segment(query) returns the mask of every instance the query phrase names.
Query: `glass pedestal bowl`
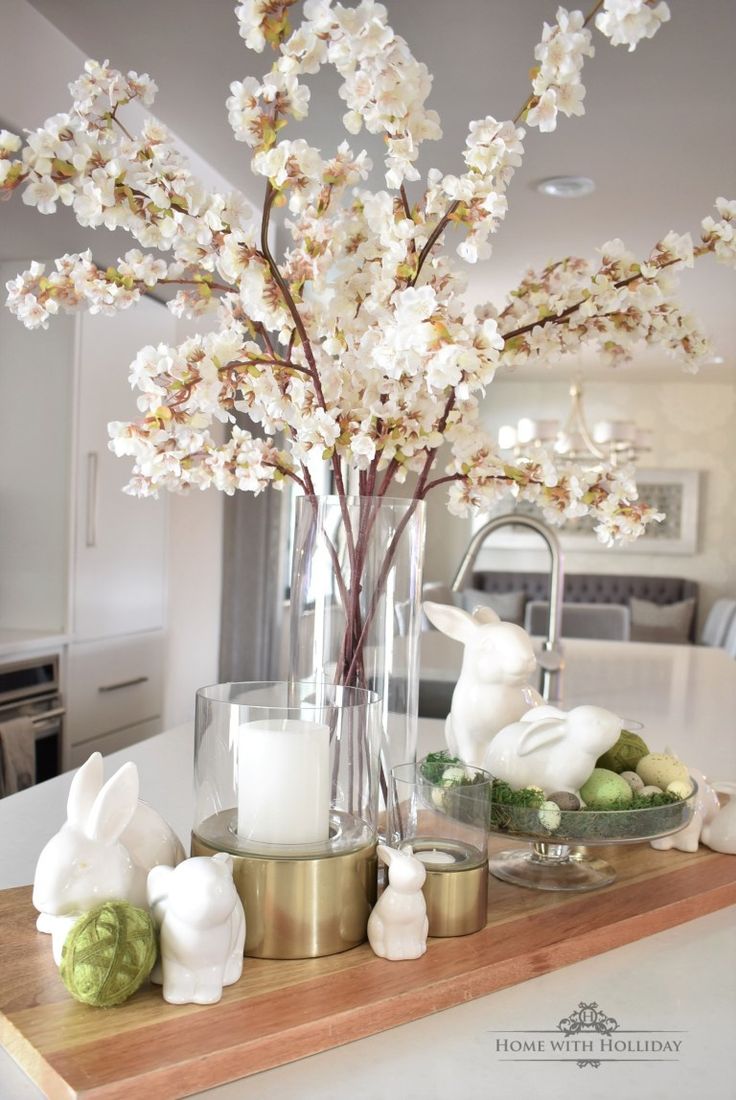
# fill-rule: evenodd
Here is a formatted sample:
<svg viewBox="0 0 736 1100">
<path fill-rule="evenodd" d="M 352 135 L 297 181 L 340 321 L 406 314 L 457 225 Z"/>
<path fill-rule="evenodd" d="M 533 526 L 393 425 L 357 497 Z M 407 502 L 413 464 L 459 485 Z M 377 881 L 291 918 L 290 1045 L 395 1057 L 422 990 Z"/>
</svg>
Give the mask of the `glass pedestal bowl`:
<svg viewBox="0 0 736 1100">
<path fill-rule="evenodd" d="M 694 813 L 697 787 L 691 777 L 693 789 L 688 798 L 663 805 L 627 810 L 595 810 L 559 811 L 559 821 L 553 828 L 544 826 L 539 808 L 494 802 L 491 807 L 491 833 L 511 839 L 529 841 L 529 847 L 512 849 L 492 854 L 489 860 L 489 870 L 496 878 L 528 888 L 557 891 L 579 891 L 596 889 L 614 882 L 617 873 L 611 864 L 588 854 L 588 847 L 645 842 L 677 832 L 689 823 Z"/>
</svg>

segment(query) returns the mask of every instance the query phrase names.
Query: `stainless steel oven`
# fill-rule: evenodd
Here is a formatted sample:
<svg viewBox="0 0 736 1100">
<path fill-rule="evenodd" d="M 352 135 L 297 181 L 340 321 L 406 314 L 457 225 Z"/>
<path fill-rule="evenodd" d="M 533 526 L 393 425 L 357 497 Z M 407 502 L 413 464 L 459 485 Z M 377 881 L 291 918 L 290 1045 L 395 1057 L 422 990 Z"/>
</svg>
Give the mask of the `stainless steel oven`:
<svg viewBox="0 0 736 1100">
<path fill-rule="evenodd" d="M 55 655 L 35 656 L 0 664 L 0 723 L 19 717 L 25 716 L 31 719 L 35 742 L 36 782 L 41 782 L 57 775 L 61 772 L 62 758 L 64 709 L 59 682 L 59 656 Z"/>
</svg>

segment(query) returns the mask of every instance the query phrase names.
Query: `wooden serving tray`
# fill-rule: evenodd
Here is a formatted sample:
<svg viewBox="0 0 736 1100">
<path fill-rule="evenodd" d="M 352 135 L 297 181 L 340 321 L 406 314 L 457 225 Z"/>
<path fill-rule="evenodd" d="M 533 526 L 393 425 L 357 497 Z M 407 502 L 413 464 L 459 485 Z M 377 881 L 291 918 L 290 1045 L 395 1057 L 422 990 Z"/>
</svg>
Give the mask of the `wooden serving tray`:
<svg viewBox="0 0 736 1100">
<path fill-rule="evenodd" d="M 490 879 L 488 926 L 470 937 L 431 940 L 426 955 L 417 961 L 394 963 L 375 958 L 367 944 L 344 954 L 316 960 L 285 962 L 246 959 L 242 980 L 226 990 L 218 1006 L 168 1006 L 159 988 L 147 986 L 119 1008 L 97 1009 L 78 1004 L 67 994 L 52 960 L 49 937 L 36 932 L 30 886 L 0 892 L 0 1040 L 23 1069 L 50 1098 L 105 1098 L 109 1100 L 181 1097 L 352 1041 L 564 966 L 687 921 L 736 902 L 736 858 L 701 849 L 696 855 L 653 851 L 647 844 L 595 850 L 617 867 L 618 878 L 611 886 L 586 894 L 538 893 Z M 508 848 L 510 842 L 493 838 L 492 847 Z"/>
</svg>

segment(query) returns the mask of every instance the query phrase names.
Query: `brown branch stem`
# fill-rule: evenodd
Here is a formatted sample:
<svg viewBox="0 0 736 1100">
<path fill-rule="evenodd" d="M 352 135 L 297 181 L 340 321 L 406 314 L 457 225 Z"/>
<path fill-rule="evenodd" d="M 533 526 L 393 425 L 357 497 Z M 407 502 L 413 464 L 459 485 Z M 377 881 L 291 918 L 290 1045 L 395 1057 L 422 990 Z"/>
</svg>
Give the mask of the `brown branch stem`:
<svg viewBox="0 0 736 1100">
<path fill-rule="evenodd" d="M 523 335 L 537 327 L 542 327 L 549 324 L 565 323 L 584 303 L 587 299 L 581 299 L 558 314 L 538 318 L 516 329 L 499 333 L 505 341 Z M 617 290 L 640 280 L 648 281 L 639 273 L 638 273 L 617 281 L 613 285 Z M 657 265 L 659 270 L 663 270 L 668 267 L 683 262 L 677 258 Z M 694 256 L 697 257 L 710 250 L 705 246 L 694 249 Z M 607 314 L 597 314 L 593 316 L 607 316 Z"/>
</svg>

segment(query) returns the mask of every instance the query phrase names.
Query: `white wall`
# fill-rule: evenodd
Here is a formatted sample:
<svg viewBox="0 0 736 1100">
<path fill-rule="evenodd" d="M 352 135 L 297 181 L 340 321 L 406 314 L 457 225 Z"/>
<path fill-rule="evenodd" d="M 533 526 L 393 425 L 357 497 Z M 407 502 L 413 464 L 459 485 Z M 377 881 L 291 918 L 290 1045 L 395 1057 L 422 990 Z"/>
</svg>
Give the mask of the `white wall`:
<svg viewBox="0 0 736 1100">
<path fill-rule="evenodd" d="M 585 406 L 590 424 L 601 418 L 633 418 L 640 426 L 654 429 L 653 450 L 646 458 L 645 466 L 695 469 L 700 471 L 700 507 L 697 553 L 690 555 L 643 553 L 614 549 L 589 552 L 567 552 L 565 558 L 567 572 L 676 575 L 698 581 L 701 591 L 700 611 L 701 621 L 715 598 L 724 594 L 736 595 L 736 383 L 682 374 L 674 365 L 661 381 L 637 382 L 635 374 L 616 373 L 611 380 L 585 382 Z M 502 423 L 515 423 L 521 415 L 565 418 L 569 407 L 566 382 L 535 381 L 495 381 L 489 389 L 484 412 L 485 427 L 494 435 Z M 451 579 L 470 536 L 470 523 L 447 517 L 442 490 L 430 507 L 426 578 L 440 580 Z M 540 543 L 540 551 L 494 550 L 499 569 L 545 570 L 548 558 Z"/>
</svg>

